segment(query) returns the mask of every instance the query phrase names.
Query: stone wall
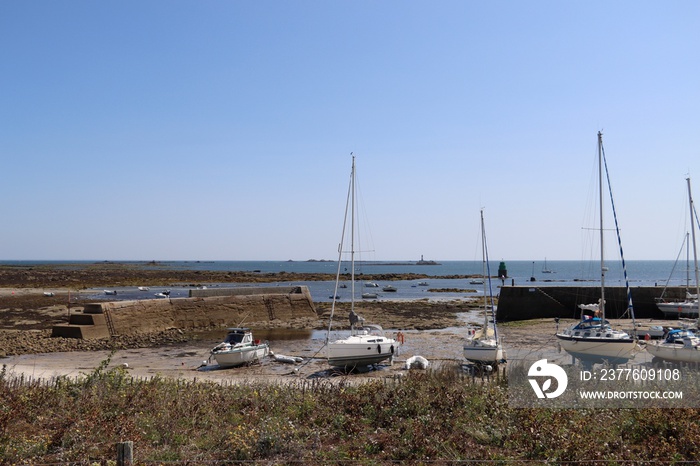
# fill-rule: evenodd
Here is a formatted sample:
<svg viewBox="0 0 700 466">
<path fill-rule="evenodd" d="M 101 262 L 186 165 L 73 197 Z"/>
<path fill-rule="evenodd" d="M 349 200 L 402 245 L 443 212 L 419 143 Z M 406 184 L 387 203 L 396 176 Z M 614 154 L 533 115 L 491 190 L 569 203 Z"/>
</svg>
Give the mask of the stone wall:
<svg viewBox="0 0 700 466">
<path fill-rule="evenodd" d="M 265 293 L 227 293 L 219 289 L 218 296 L 120 301 L 116 301 L 86 305 L 84 314 L 104 314 L 104 324 L 96 325 L 107 331 L 107 335 L 130 335 L 156 332 L 171 328 L 191 329 L 216 326 L 223 327 L 246 325 L 253 322 L 280 320 L 288 320 L 307 317 L 316 318 L 317 314 L 308 288 L 301 286 L 272 289 L 268 287 L 264 289 Z M 54 327 L 53 334 L 57 336 L 67 336 L 83 338 L 98 334 L 97 329 L 78 321 L 74 321 L 68 324 Z"/>
<path fill-rule="evenodd" d="M 561 286 L 505 286 L 500 288 L 497 311 L 497 320 L 502 321 L 511 321 L 541 318 L 580 318 L 579 304 L 596 303 L 600 297 L 600 287 L 588 286 L 579 287 Z M 664 291 L 664 287 L 631 287 L 635 318 L 648 318 L 657 319 L 664 318 L 663 313 L 655 306 L 656 298 L 660 297 Z M 624 314 L 627 308 L 626 287 L 609 287 L 605 287 L 606 300 L 606 317 L 611 318 L 619 318 Z M 668 287 L 665 293 L 665 298 L 682 300 L 685 295 L 685 288 L 679 287 Z"/>
</svg>

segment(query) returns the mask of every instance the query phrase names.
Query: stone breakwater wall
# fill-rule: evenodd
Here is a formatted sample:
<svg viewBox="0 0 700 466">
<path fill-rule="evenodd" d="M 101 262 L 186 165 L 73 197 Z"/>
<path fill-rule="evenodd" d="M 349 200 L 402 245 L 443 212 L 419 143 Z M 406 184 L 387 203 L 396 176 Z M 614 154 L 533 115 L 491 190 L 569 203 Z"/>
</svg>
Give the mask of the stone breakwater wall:
<svg viewBox="0 0 700 466">
<path fill-rule="evenodd" d="M 497 311 L 497 320 L 502 321 L 513 321 L 540 318 L 580 318 L 579 304 L 587 304 L 599 302 L 600 294 L 600 287 L 590 286 L 575 287 L 569 286 L 502 286 L 500 290 Z M 683 300 L 685 296 L 685 287 L 669 287 L 664 291 L 664 287 L 658 286 L 631 287 L 633 306 L 636 318 L 665 319 L 664 314 L 656 307 L 656 299 L 662 296 L 669 300 Z M 605 287 L 606 304 L 606 317 L 611 318 L 622 318 L 627 308 L 627 295 L 625 287 Z"/>
<path fill-rule="evenodd" d="M 274 287 L 220 288 L 208 290 L 193 290 L 188 298 L 133 300 L 87 304 L 82 312 L 71 316 L 70 323 L 54 326 L 52 334 L 56 336 L 79 338 L 103 338 L 113 336 L 146 334 L 165 330 L 170 328 L 189 329 L 246 325 L 246 323 L 303 318 L 316 318 L 317 314 L 308 288 L 304 286 Z"/>
</svg>

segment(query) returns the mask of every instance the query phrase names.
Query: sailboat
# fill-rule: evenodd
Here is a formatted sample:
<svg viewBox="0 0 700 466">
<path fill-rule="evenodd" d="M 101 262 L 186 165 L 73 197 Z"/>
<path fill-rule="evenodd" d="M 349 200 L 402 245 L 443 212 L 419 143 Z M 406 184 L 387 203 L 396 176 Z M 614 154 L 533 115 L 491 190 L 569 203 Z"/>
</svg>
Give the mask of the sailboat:
<svg viewBox="0 0 700 466">
<path fill-rule="evenodd" d="M 605 274 L 607 270 L 604 259 L 603 198 L 603 181 L 604 155 L 602 141 L 602 133 L 598 131 L 599 208 L 600 222 L 599 226 L 600 240 L 600 265 L 601 269 L 600 298 L 598 302 L 593 304 L 580 304 L 581 320 L 561 332 L 557 331 L 556 336 L 562 348 L 575 357 L 587 363 L 596 363 L 607 362 L 611 364 L 622 364 L 633 358 L 633 352 L 636 347 L 636 340 L 627 333 L 621 330 L 613 329 L 611 325 L 605 318 Z M 622 264 L 627 285 L 627 301 L 628 309 L 634 323 L 634 315 L 631 294 L 627 277 L 624 259 L 622 256 Z M 615 215 L 616 229 L 618 233 L 618 243 L 620 240 L 616 214 Z M 614 204 L 612 213 L 615 214 Z M 622 246 L 620 251 L 622 255 Z"/>
<path fill-rule="evenodd" d="M 501 362 L 504 362 L 504 352 L 499 338 L 496 321 L 495 306 L 494 306 L 491 283 L 491 277 L 488 262 L 488 252 L 484 224 L 484 219 L 483 210 L 481 210 L 482 257 L 483 276 L 487 277 L 488 289 L 485 280 L 484 285 L 484 320 L 482 328 L 476 331 L 474 335 L 470 335 L 464 344 L 463 349 L 464 356 L 467 360 L 477 364 L 485 364 L 496 365 Z M 490 316 L 494 325 L 489 326 L 489 316 Z"/>
<path fill-rule="evenodd" d="M 547 260 L 545 256 L 544 263 L 544 267 L 543 265 L 542 273 L 553 273 L 553 271 L 549 269 L 547 265 Z"/>
<path fill-rule="evenodd" d="M 362 369 L 392 358 L 398 346 L 396 341 L 385 336 L 382 328 L 377 325 L 369 325 L 364 323 L 364 319 L 355 312 L 355 226 L 356 208 L 355 204 L 356 192 L 356 176 L 355 157 L 352 153 L 352 167 L 340 245 L 338 249 L 339 254 L 337 275 L 331 308 L 331 312 L 326 340 L 328 362 L 330 366 L 337 367 L 347 371 L 355 369 Z M 336 297 L 339 284 L 344 242 L 346 233 L 348 214 L 350 215 L 350 249 L 351 275 L 351 308 L 349 314 L 351 333 L 348 337 L 329 342 L 336 305 Z"/>
<path fill-rule="evenodd" d="M 700 338 L 690 330 L 675 330 L 668 333 L 664 341 L 660 342 L 648 342 L 646 346 L 647 351 L 655 357 L 666 360 L 681 362 L 700 362 Z M 694 267 L 696 287 L 696 296 L 694 300 L 688 300 L 684 302 L 674 303 L 678 307 L 686 306 L 687 309 L 693 309 L 696 316 L 698 312 L 698 301 L 697 297 L 700 296 L 700 283 L 698 280 L 699 275 L 696 242 L 695 224 L 696 218 L 691 189 L 690 178 L 686 178 L 687 184 L 690 209 L 690 216 L 694 258 Z M 661 307 L 659 302 L 657 306 Z"/>
<path fill-rule="evenodd" d="M 694 296 L 686 289 L 686 298 L 684 301 L 670 302 L 657 302 L 657 307 L 667 316 L 690 317 L 699 315 L 699 310 L 698 297 L 700 297 L 700 283 L 698 280 L 698 265 L 696 241 L 695 224 L 697 217 L 695 214 L 690 181 L 689 176 L 686 180 L 687 184 L 690 208 L 690 217 L 693 247 L 696 292 Z"/>
</svg>

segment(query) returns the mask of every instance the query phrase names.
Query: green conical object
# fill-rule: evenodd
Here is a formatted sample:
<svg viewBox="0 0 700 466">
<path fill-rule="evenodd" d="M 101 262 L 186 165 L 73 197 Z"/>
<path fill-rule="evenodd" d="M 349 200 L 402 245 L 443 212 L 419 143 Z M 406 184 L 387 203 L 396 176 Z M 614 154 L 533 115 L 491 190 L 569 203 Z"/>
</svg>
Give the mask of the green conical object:
<svg viewBox="0 0 700 466">
<path fill-rule="evenodd" d="M 499 264 L 498 273 L 498 277 L 502 279 L 508 277 L 506 265 L 504 261 L 501 261 Z"/>
</svg>

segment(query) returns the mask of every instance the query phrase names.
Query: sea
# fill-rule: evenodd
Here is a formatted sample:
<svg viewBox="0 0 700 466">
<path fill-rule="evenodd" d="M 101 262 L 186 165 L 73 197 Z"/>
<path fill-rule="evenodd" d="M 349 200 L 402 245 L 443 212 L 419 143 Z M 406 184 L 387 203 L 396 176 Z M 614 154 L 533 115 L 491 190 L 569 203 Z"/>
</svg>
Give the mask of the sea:
<svg viewBox="0 0 700 466">
<path fill-rule="evenodd" d="M 481 277 L 483 266 L 482 261 L 438 261 L 432 265 L 419 265 L 414 261 L 374 261 L 370 262 L 356 262 L 356 298 L 362 292 L 377 292 L 378 299 L 407 300 L 427 299 L 431 300 L 462 299 L 484 293 L 483 285 L 469 283 L 471 278 L 450 278 L 458 276 Z M 496 278 L 502 262 L 507 271 L 507 279 L 491 279 L 492 292 L 497 296 L 499 287 L 512 285 L 551 286 L 599 286 L 601 274 L 600 261 L 547 261 L 545 269 L 544 261 L 506 261 L 489 261 L 487 274 Z M 310 274 L 317 273 L 336 275 L 338 268 L 338 262 L 321 260 L 289 261 L 116 261 L 122 263 L 146 267 L 150 269 L 173 270 L 252 272 L 263 274 L 280 272 Z M 626 262 L 627 280 L 632 287 L 647 286 L 683 286 L 694 281 L 694 271 L 688 269 L 685 263 L 667 260 L 631 260 Z M 335 280 L 327 281 L 285 281 L 270 283 L 235 283 L 184 283 L 169 288 L 171 297 L 186 297 L 190 288 L 203 287 L 277 286 L 304 285 L 308 287 L 315 302 L 326 302 L 332 300 L 335 287 Z M 152 287 L 145 292 L 134 287 L 106 288 L 110 291 L 116 291 L 118 295 L 106 295 L 105 289 L 81 291 L 81 295 L 94 291 L 94 299 L 139 299 L 152 298 L 155 294 L 163 292 L 165 288 Z M 378 288 L 367 288 L 361 277 L 367 275 L 382 275 L 386 274 L 415 274 L 428 277 L 407 280 L 377 281 Z M 605 276 L 606 286 L 624 286 L 626 281 L 621 261 L 610 261 Z M 0 261 L 0 265 L 23 266 L 51 265 L 65 267 L 95 263 L 95 261 L 67 261 Z M 347 288 L 339 288 L 337 295 L 340 300 L 349 300 L 351 286 L 346 284 Z M 396 292 L 386 292 L 381 289 L 389 284 L 396 288 Z M 347 273 L 350 263 L 341 263 L 341 273 Z"/>
</svg>

